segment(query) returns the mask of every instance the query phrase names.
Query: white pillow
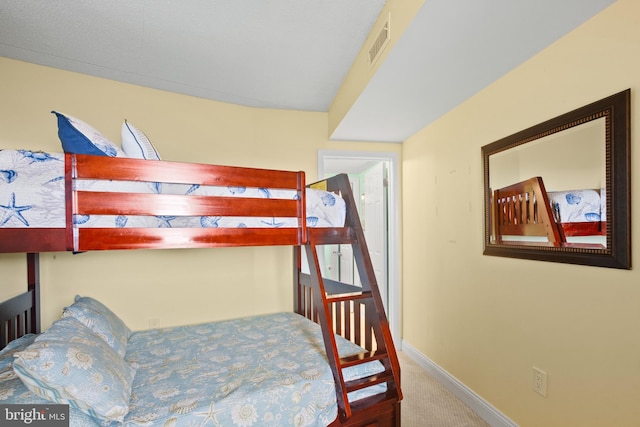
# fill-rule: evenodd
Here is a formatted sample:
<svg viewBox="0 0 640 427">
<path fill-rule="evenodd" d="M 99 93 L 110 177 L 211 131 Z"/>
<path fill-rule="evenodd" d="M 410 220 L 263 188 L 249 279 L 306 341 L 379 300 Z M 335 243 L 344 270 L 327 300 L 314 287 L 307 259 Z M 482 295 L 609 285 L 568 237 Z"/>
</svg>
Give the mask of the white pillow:
<svg viewBox="0 0 640 427">
<path fill-rule="evenodd" d="M 125 120 L 121 129 L 122 147 L 127 157 L 150 160 L 162 160 L 158 152 L 145 134 L 140 130 Z"/>
<path fill-rule="evenodd" d="M 54 111 L 51 112 L 56 115 L 58 123 L 58 135 L 65 153 L 86 154 L 98 155 L 114 157 L 125 157 L 125 152 L 94 128 L 88 124 L 72 116 Z"/>
</svg>

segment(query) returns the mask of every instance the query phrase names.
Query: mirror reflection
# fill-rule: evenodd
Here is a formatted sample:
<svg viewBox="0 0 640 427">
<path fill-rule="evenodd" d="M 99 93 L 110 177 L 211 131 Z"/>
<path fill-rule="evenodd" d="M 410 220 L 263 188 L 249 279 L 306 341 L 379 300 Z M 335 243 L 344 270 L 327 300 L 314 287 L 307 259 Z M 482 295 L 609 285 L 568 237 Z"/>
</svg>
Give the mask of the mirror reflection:
<svg viewBox="0 0 640 427">
<path fill-rule="evenodd" d="M 536 201 L 536 194 L 523 191 L 499 201 L 494 195 L 492 209 L 502 209 L 502 222 L 512 223 L 512 228 L 492 227 L 491 244 L 509 242 L 513 244 L 537 243 L 581 247 L 606 248 L 606 145 L 606 117 L 601 117 L 493 155 L 489 158 L 489 187 L 498 190 L 538 177 L 546 190 L 547 200 Z M 554 239 L 553 230 L 536 235 L 527 224 L 542 221 L 539 203 L 544 202 L 549 204 L 551 211 L 550 219 L 557 223 L 559 239 Z M 505 216 L 509 209 L 513 214 Z M 549 228 L 557 226 L 549 223 Z"/>
<path fill-rule="evenodd" d="M 631 265 L 630 258 L 630 89 L 618 93 L 539 124 L 482 147 L 484 171 L 484 216 L 485 230 L 484 255 L 490 255 L 629 269 Z"/>
</svg>

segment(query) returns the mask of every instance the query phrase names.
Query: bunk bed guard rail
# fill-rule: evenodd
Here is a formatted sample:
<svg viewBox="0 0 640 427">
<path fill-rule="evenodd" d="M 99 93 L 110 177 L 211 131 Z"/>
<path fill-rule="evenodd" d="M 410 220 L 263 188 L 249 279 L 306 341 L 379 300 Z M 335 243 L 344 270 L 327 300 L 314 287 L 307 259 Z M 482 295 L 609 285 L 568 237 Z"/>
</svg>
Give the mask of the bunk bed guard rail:
<svg viewBox="0 0 640 427">
<path fill-rule="evenodd" d="M 67 249 L 77 252 L 93 250 L 183 248 L 239 246 L 301 245 L 307 241 L 305 179 L 304 171 L 297 172 L 215 165 L 94 156 L 66 153 L 65 158 L 66 238 Z M 123 218 L 166 217 L 188 217 L 211 218 L 237 216 L 293 219 L 295 226 L 285 227 L 276 226 L 227 228 L 211 226 L 189 227 L 122 227 Z M 188 195 L 186 189 L 204 186 L 291 190 L 296 195 L 291 199 L 278 198 L 226 197 L 215 195 Z M 92 214 L 114 219 L 109 226 L 83 227 L 81 223 Z M 146 188 L 161 188 L 157 184 L 180 189 L 167 194 L 161 191 L 150 191 Z M 131 183 L 147 184 L 145 190 L 131 189 Z M 125 190 L 116 189 L 122 183 Z"/>
</svg>

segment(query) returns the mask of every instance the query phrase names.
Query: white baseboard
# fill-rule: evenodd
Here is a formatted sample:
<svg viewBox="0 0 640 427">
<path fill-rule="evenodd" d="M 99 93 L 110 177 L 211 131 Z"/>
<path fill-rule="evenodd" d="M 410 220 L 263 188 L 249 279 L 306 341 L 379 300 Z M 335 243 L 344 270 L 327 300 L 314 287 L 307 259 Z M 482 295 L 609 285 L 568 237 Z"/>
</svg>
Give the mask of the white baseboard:
<svg viewBox="0 0 640 427">
<path fill-rule="evenodd" d="M 425 356 L 407 342 L 403 340 L 401 346 L 402 352 L 408 356 L 453 394 L 477 414 L 492 427 L 518 427 L 516 423 L 511 420 L 483 399 L 445 370 Z"/>
</svg>

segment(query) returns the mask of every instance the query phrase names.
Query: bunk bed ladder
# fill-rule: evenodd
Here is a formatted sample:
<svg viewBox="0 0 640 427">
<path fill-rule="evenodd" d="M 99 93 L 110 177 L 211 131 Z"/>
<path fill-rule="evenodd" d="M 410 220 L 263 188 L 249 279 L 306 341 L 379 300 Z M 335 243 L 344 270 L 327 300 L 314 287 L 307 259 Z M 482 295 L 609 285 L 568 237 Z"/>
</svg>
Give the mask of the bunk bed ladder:
<svg viewBox="0 0 640 427">
<path fill-rule="evenodd" d="M 342 420 L 347 420 L 360 410 L 366 409 L 375 404 L 382 404 L 386 402 L 398 402 L 401 398 L 399 366 L 392 339 L 378 290 L 366 290 L 364 279 L 362 291 L 356 293 L 336 294 L 331 292 L 320 274 L 316 245 L 309 244 L 305 246 L 307 257 L 311 265 L 312 298 L 315 308 L 314 316 L 322 329 L 326 353 L 332 367 L 338 400 L 339 415 Z M 360 343 L 367 351 L 354 356 L 341 358 L 338 353 L 334 332 L 343 325 L 336 325 L 336 318 L 348 323 L 351 322 L 365 330 L 364 343 Z M 346 381 L 342 369 L 378 360 L 384 367 L 384 372 L 351 381 Z M 374 386 L 382 383 L 386 383 L 386 391 L 354 402 L 349 402 L 348 393 Z M 357 320 L 359 313 L 354 314 L 354 320 L 350 320 L 349 313 L 337 314 L 345 302 L 351 308 L 351 301 L 355 307 L 364 307 L 366 321 L 364 325 Z M 334 285 L 338 282 L 330 282 Z"/>
<path fill-rule="evenodd" d="M 310 274 L 301 273 L 302 249 L 296 248 L 298 275 L 297 299 L 302 298 L 311 299 L 313 304 L 302 304 L 298 301 L 297 306 L 313 307 L 313 312 L 300 313 L 320 324 L 323 334 L 326 353 L 332 368 L 336 388 L 339 416 L 344 425 L 352 425 L 349 420 L 358 420 L 358 412 L 377 405 L 382 418 L 389 419 L 384 425 L 399 425 L 399 402 L 402 398 L 400 383 L 400 368 L 373 268 L 351 191 L 343 191 L 349 184 L 347 176 L 333 177 L 333 185 L 337 186 L 347 204 L 346 228 L 328 230 L 308 228 L 308 243 L 304 246 Z M 355 286 L 323 278 L 318 257 L 318 247 L 329 244 L 352 244 L 355 261 L 360 278 L 361 286 Z M 351 381 L 345 381 L 343 370 L 350 367 L 379 360 L 384 368 L 383 372 Z M 341 358 L 338 354 L 335 337 L 336 333 L 364 348 L 365 352 L 355 356 Z M 380 384 L 386 384 L 386 391 L 378 391 L 372 396 L 350 402 L 348 394 L 355 391 L 368 388 Z M 361 424 L 355 421 L 353 425 Z"/>
</svg>

